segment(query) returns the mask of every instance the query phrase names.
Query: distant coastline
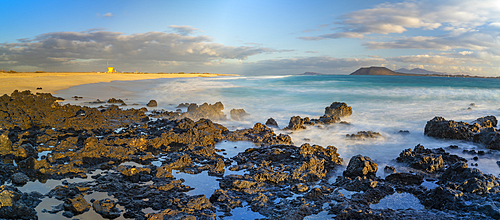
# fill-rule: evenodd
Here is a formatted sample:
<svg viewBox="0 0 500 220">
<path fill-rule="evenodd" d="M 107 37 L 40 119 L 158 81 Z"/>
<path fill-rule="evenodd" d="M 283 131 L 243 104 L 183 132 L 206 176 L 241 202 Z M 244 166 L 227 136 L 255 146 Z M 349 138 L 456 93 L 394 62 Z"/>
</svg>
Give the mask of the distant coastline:
<svg viewBox="0 0 500 220">
<path fill-rule="evenodd" d="M 402 73 L 393 71 L 385 67 L 364 67 L 366 68 L 361 68 L 350 74 L 348 75 L 371 75 L 392 76 L 420 76 L 441 77 L 445 77 L 466 78 L 489 78 L 500 79 L 500 77 L 491 77 L 479 76 L 463 75 L 441 74 L 429 74 L 407 73 Z"/>
</svg>

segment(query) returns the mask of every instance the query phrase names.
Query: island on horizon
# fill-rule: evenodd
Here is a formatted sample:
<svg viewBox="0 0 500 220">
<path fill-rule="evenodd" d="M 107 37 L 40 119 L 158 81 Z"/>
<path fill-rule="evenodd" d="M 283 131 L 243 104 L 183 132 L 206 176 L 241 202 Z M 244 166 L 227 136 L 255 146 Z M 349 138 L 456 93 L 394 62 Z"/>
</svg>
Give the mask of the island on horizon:
<svg viewBox="0 0 500 220">
<path fill-rule="evenodd" d="M 421 76 L 444 77 L 451 77 L 474 78 L 500 78 L 500 76 L 498 77 L 473 76 L 464 74 L 458 75 L 435 72 L 417 68 L 411 70 L 405 69 L 401 69 L 394 71 L 389 69 L 385 67 L 378 67 L 373 66 L 369 67 L 363 67 L 348 75 L 370 75 L 393 76 Z M 396 72 L 400 70 L 402 72 Z M 404 70 L 407 73 L 403 73 Z"/>
</svg>

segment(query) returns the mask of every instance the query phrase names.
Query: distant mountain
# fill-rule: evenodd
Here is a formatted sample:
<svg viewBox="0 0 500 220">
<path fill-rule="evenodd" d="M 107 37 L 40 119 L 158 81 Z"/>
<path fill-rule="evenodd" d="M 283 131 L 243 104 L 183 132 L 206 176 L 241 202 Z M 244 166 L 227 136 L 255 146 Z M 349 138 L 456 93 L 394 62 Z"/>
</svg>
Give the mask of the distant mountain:
<svg viewBox="0 0 500 220">
<path fill-rule="evenodd" d="M 302 75 L 324 75 L 326 74 L 314 72 L 306 72 L 301 74 Z"/>
<path fill-rule="evenodd" d="M 402 68 L 394 71 L 396 72 L 410 74 L 414 74 L 431 75 L 447 75 L 447 73 L 446 73 L 431 71 L 419 68 L 416 68 L 409 70 L 405 68 Z"/>
<path fill-rule="evenodd" d="M 395 72 L 385 67 L 368 67 L 366 68 L 361 68 L 350 74 L 351 75 L 409 75 L 407 74 Z"/>
</svg>

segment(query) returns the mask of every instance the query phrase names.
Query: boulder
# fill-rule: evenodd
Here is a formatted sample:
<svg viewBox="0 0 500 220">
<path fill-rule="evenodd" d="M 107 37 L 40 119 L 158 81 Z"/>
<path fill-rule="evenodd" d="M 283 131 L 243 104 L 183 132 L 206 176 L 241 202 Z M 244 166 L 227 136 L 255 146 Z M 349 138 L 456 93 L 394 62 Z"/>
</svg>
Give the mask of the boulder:
<svg viewBox="0 0 500 220">
<path fill-rule="evenodd" d="M 496 150 L 500 150 L 500 132 L 491 126 L 490 128 L 485 129 L 481 132 L 473 136 L 473 142 L 484 144 L 486 148 Z"/>
<path fill-rule="evenodd" d="M 118 104 L 122 106 L 126 106 L 125 102 L 123 100 L 119 99 L 112 98 L 108 100 L 107 103 L 112 104 Z"/>
<path fill-rule="evenodd" d="M 346 103 L 340 102 L 333 102 L 330 106 L 325 108 L 325 115 L 328 116 L 343 117 L 350 116 L 352 113 L 352 107 L 348 106 Z"/>
<path fill-rule="evenodd" d="M 196 104 L 190 104 L 188 107 L 187 112 L 184 113 L 180 116 L 190 118 L 194 120 L 198 120 L 202 118 L 206 119 L 217 120 L 226 120 L 226 115 L 221 111 L 225 108 L 221 102 L 216 102 L 215 104 L 211 104 L 205 103 L 199 106 Z"/>
<path fill-rule="evenodd" d="M 155 100 L 150 100 L 147 105 L 147 107 L 157 107 L 157 101 Z"/>
<path fill-rule="evenodd" d="M 11 176 L 12 183 L 16 185 L 21 185 L 21 186 L 25 184 L 29 181 L 29 179 L 27 175 L 23 173 L 16 173 Z"/>
<path fill-rule="evenodd" d="M 85 212 L 89 210 L 91 206 L 90 205 L 84 198 L 82 194 L 79 194 L 73 198 L 69 198 L 65 200 L 64 206 L 65 210 L 73 212 L 75 214 L 79 214 Z"/>
<path fill-rule="evenodd" d="M 244 117 L 248 115 L 245 111 L 244 109 L 233 109 L 230 111 L 230 115 L 231 119 L 236 120 L 238 121 L 243 119 Z"/>
<path fill-rule="evenodd" d="M 356 155 L 351 158 L 347 167 L 346 171 L 343 172 L 343 175 L 349 177 L 365 176 L 374 177 L 376 176 L 377 168 L 378 164 L 374 162 L 368 157 L 360 155 Z"/>
<path fill-rule="evenodd" d="M 266 121 L 265 125 L 271 127 L 279 128 L 278 123 L 274 120 L 276 119 L 270 118 Z"/>
<path fill-rule="evenodd" d="M 102 217 L 111 219 L 119 217 L 121 214 L 119 209 L 117 208 L 116 207 L 116 203 L 113 201 L 109 199 L 101 199 L 103 200 L 98 200 L 94 201 L 92 206 L 96 213 L 100 214 Z"/>
<path fill-rule="evenodd" d="M 447 120 L 442 117 L 436 117 L 431 120 L 427 122 L 424 130 L 424 134 L 428 136 L 439 138 L 447 139 L 468 140 L 472 140 L 474 135 L 477 134 L 483 130 L 497 126 L 497 120 L 495 116 L 487 116 L 485 117 L 479 118 L 474 121 L 470 124 L 465 122 L 456 122 L 452 120 Z"/>
<path fill-rule="evenodd" d="M 381 137 L 383 136 L 378 132 L 368 131 L 360 131 L 355 134 L 346 134 L 346 138 L 353 139 L 363 140 L 364 139 L 371 139 Z"/>
<path fill-rule="evenodd" d="M 307 117 L 303 118 L 303 119 L 299 116 L 293 116 L 290 120 L 288 126 L 283 129 L 288 130 L 295 130 L 306 129 L 305 125 L 314 125 L 314 123 L 310 121 L 311 120 Z"/>
<path fill-rule="evenodd" d="M 441 171 L 444 165 L 450 165 L 460 161 L 467 161 L 467 160 L 458 156 L 449 154 L 445 150 L 441 148 L 433 149 L 427 149 L 423 146 L 419 144 L 420 145 L 415 146 L 413 150 L 410 149 L 406 149 L 401 152 L 398 158 L 395 159 L 399 162 L 409 164 L 410 167 L 430 173 Z"/>
</svg>

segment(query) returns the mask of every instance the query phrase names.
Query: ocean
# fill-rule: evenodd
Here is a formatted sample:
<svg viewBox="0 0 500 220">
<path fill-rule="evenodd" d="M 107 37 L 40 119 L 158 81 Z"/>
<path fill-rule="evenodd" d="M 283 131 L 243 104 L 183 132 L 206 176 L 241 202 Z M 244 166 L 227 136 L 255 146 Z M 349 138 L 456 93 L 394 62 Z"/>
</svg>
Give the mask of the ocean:
<svg viewBox="0 0 500 220">
<path fill-rule="evenodd" d="M 243 109 L 250 115 L 242 121 L 226 120 L 217 122 L 232 130 L 252 127 L 257 122 L 265 123 L 268 118 L 274 118 L 283 129 L 292 116 L 318 118 L 324 114 L 325 108 L 333 102 L 344 102 L 353 108 L 353 115 L 341 119 L 351 125 L 339 124 L 311 126 L 306 129 L 292 132 L 275 129 L 276 133 L 289 133 L 295 145 L 299 146 L 304 143 L 316 144 L 323 146 L 333 145 L 337 148 L 346 165 L 353 155 L 361 154 L 369 157 L 379 164 L 379 174 L 383 175 L 382 169 L 387 165 L 399 167 L 395 160 L 402 150 L 421 144 L 428 148 L 445 148 L 451 145 L 458 145 L 460 149 L 447 149 L 450 153 L 459 155 L 478 165 L 481 171 L 496 175 L 500 174 L 500 168 L 496 163 L 500 158 L 496 152 L 482 156 L 476 161 L 471 159 L 476 156 L 462 153 L 463 149 L 487 150 L 482 146 L 474 143 L 463 141 L 435 139 L 424 135 L 424 129 L 426 122 L 436 116 L 451 120 L 469 122 L 481 117 L 491 115 L 500 116 L 500 79 L 431 77 L 415 76 L 361 76 L 339 75 L 319 75 L 315 76 L 289 75 L 287 76 L 243 76 L 161 79 L 134 81 L 119 81 L 82 85 L 59 91 L 57 95 L 66 99 L 67 103 L 83 105 L 90 101 L 106 100 L 112 97 L 122 99 L 132 108 L 144 107 L 152 98 L 158 101 L 158 109 L 174 111 L 179 103 L 214 103 L 220 101 L 225 105 L 224 111 L 228 117 L 231 109 Z M 370 131 L 379 132 L 383 137 L 370 140 L 352 140 L 345 138 L 346 134 L 353 134 L 359 131 Z M 71 99 L 74 95 L 84 97 L 78 100 Z M 405 129 L 410 133 L 399 133 Z"/>
</svg>

